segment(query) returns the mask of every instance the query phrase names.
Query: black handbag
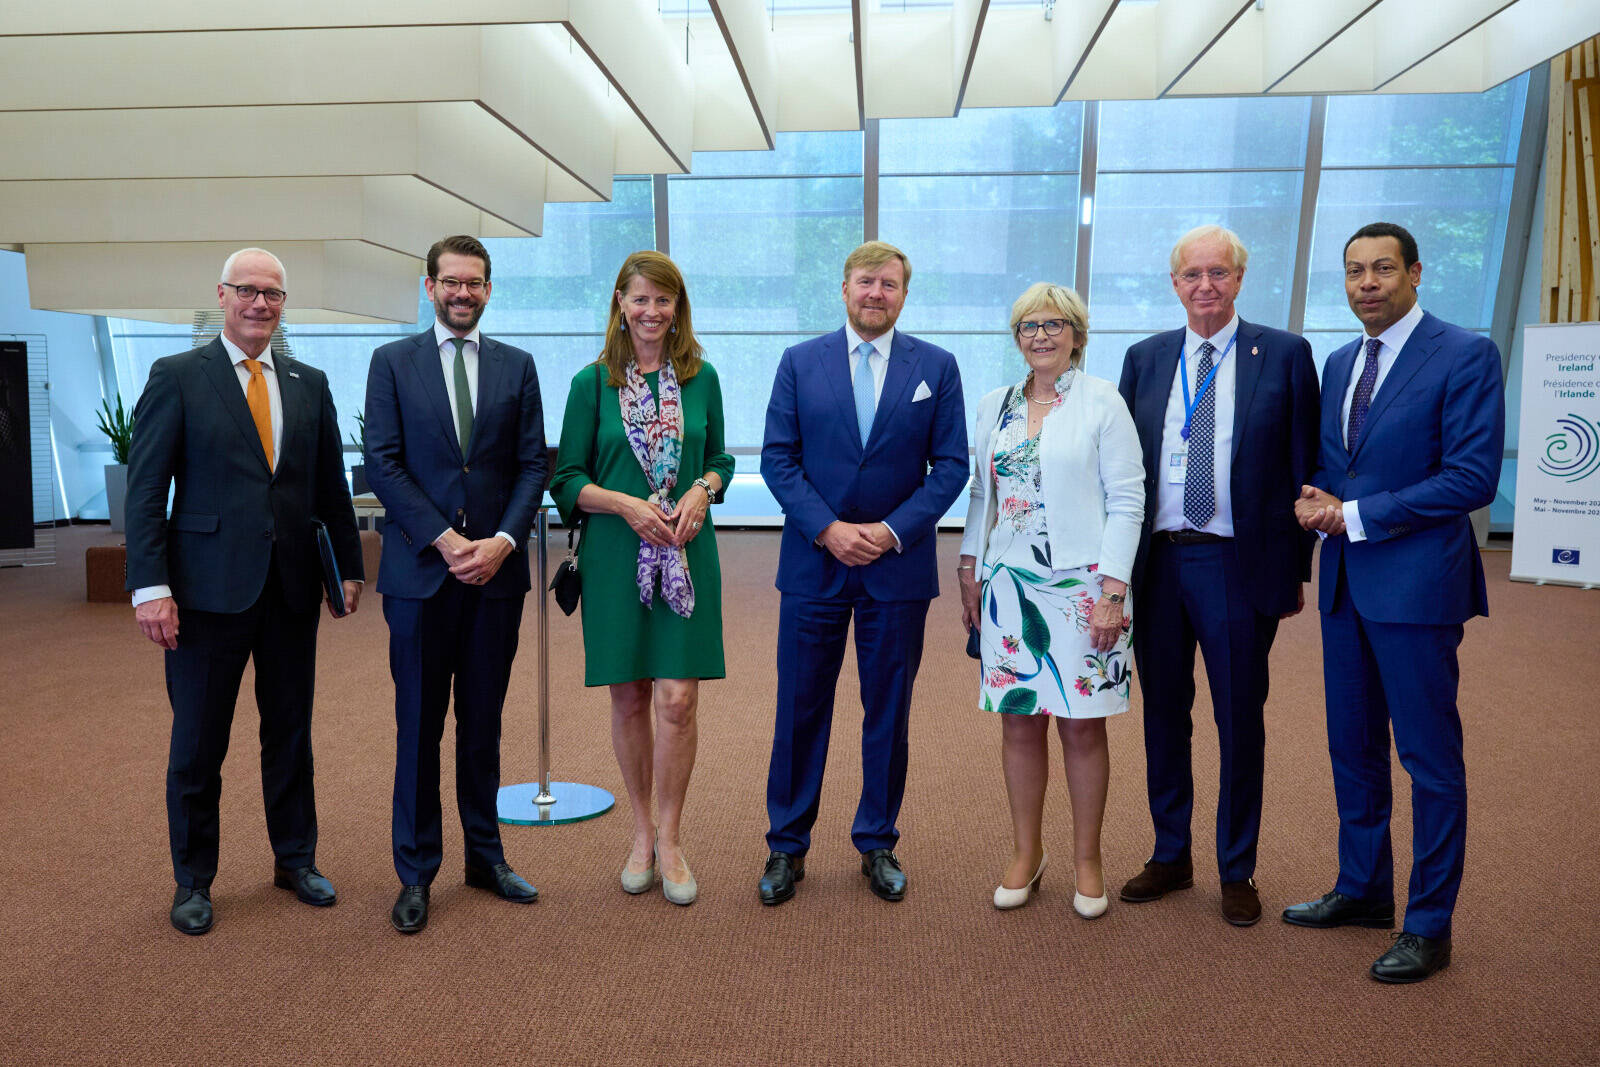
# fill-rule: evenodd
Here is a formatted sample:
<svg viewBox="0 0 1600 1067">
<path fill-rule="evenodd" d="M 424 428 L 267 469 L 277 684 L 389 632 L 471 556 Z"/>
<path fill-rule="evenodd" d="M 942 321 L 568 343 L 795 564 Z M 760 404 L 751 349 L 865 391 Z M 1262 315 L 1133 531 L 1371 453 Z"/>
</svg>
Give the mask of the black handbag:
<svg viewBox="0 0 1600 1067">
<path fill-rule="evenodd" d="M 578 554 L 581 550 L 583 529 L 587 526 L 588 514 L 580 509 L 575 509 L 574 519 L 567 532 L 568 555 L 558 566 L 549 586 L 557 604 L 566 615 L 570 616 L 579 606 L 582 589 L 581 577 L 578 567 Z M 595 375 L 595 423 L 591 440 L 590 461 L 594 462 L 594 453 L 597 446 L 597 437 L 601 392 L 601 378 L 605 371 L 603 367 Z"/>
</svg>

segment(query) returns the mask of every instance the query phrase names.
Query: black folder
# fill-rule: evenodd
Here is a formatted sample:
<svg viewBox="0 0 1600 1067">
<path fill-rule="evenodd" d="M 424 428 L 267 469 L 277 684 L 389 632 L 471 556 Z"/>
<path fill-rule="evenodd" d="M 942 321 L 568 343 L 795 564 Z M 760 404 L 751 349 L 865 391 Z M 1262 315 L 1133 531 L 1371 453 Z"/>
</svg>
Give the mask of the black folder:
<svg viewBox="0 0 1600 1067">
<path fill-rule="evenodd" d="M 331 537 L 325 524 L 316 518 L 312 522 L 315 532 L 321 567 L 323 585 L 334 617 L 342 617 L 348 613 L 341 574 L 335 555 Z"/>
</svg>

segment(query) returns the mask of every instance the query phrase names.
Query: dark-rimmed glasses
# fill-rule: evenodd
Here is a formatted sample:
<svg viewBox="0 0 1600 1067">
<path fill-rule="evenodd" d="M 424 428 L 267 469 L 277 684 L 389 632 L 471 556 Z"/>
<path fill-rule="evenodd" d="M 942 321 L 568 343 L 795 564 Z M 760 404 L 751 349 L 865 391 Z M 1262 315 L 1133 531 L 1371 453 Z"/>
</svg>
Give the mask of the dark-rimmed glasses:
<svg viewBox="0 0 1600 1067">
<path fill-rule="evenodd" d="M 221 284 L 234 290 L 241 301 L 247 304 L 253 304 L 259 295 L 263 298 L 268 306 L 276 307 L 282 305 L 286 297 L 286 291 L 275 288 L 260 288 L 250 285 L 237 285 L 232 283 L 222 282 Z"/>
<path fill-rule="evenodd" d="M 1016 328 L 1018 335 L 1024 338 L 1033 338 L 1042 327 L 1047 337 L 1055 337 L 1060 335 L 1069 323 L 1063 319 L 1051 319 L 1042 321 L 1033 321 L 1029 320 L 1019 322 Z"/>
</svg>

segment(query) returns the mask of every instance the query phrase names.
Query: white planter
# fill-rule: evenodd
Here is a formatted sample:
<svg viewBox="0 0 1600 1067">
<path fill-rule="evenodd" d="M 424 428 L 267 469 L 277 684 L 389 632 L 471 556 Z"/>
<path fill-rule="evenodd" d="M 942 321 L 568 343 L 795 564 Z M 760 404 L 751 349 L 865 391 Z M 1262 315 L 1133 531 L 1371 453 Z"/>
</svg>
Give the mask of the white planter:
<svg viewBox="0 0 1600 1067">
<path fill-rule="evenodd" d="M 128 467 L 124 464 L 114 464 L 105 466 L 106 496 L 111 528 L 113 532 L 124 532 L 125 503 Z"/>
</svg>

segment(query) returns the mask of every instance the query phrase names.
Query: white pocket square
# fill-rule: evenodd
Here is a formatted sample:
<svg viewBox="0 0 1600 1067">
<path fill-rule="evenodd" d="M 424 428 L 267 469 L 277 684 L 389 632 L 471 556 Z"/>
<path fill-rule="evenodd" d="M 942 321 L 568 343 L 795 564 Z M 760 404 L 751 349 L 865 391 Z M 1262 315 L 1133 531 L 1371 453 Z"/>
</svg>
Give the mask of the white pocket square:
<svg viewBox="0 0 1600 1067">
<path fill-rule="evenodd" d="M 913 403 L 922 401 L 928 399 L 933 395 L 931 390 L 926 381 L 922 380 L 919 384 L 913 396 Z"/>
</svg>

